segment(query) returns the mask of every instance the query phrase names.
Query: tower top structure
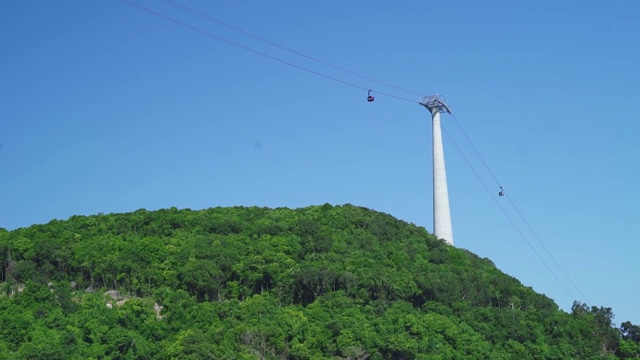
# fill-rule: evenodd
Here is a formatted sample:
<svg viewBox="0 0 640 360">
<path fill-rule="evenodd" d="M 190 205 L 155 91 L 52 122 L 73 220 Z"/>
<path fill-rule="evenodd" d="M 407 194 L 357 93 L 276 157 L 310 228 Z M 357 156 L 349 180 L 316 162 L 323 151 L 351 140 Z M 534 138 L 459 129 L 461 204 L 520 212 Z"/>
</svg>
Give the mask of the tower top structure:
<svg viewBox="0 0 640 360">
<path fill-rule="evenodd" d="M 421 99 L 419 104 L 427 108 L 432 114 L 436 110 L 441 113 L 446 113 L 451 114 L 451 110 L 440 95 L 434 94 L 435 95 L 426 96 Z"/>
</svg>

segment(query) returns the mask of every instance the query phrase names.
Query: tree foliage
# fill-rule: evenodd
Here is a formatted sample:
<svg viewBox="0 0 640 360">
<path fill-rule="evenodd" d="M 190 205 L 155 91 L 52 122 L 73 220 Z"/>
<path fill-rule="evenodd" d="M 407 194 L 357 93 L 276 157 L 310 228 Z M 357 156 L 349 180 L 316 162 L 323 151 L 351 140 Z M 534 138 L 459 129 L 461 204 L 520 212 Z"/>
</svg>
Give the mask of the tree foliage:
<svg viewBox="0 0 640 360">
<path fill-rule="evenodd" d="M 350 205 L 335 206 L 327 205 L 297 209 L 248 207 L 214 208 L 199 211 L 171 209 L 79 217 L 8 231 L 0 228 L 0 358 L 49 359 L 360 359 L 640 359 L 640 328 L 626 321 L 616 330 L 611 309 L 575 303 L 570 314 L 563 311 L 551 300 L 496 269 L 492 262 L 440 241 L 423 229 L 385 214 Z"/>
</svg>

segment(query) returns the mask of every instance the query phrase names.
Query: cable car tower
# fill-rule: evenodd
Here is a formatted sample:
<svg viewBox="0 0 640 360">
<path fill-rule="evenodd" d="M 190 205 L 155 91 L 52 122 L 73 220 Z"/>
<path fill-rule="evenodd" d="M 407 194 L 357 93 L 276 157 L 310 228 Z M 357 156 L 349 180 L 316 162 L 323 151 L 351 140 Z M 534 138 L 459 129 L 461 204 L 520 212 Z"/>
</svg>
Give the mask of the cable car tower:
<svg viewBox="0 0 640 360">
<path fill-rule="evenodd" d="M 433 205 L 434 227 L 434 234 L 440 239 L 445 240 L 448 244 L 453 245 L 453 237 L 446 175 L 444 155 L 441 130 L 440 113 L 444 113 L 451 114 L 451 111 L 440 96 L 438 94 L 423 97 L 419 103 L 430 111 L 432 118 L 433 170 Z"/>
</svg>

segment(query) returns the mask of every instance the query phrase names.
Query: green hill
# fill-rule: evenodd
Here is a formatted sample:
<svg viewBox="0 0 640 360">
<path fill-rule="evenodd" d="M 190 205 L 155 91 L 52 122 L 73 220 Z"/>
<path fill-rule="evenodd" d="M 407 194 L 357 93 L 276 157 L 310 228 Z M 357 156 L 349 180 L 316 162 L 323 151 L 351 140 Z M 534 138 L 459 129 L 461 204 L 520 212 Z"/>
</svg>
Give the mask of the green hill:
<svg viewBox="0 0 640 360">
<path fill-rule="evenodd" d="M 518 359 L 564 359 L 639 358 L 640 327 L 625 322 L 621 330 L 613 327 L 611 309 L 575 303 L 571 314 L 560 310 L 554 302 L 496 269 L 491 261 L 445 244 L 422 228 L 361 207 L 321 205 L 293 210 L 251 207 L 215 208 L 198 211 L 173 209 L 154 211 L 139 210 L 132 213 L 84 216 L 8 231 L 0 228 L 0 359 Z"/>
</svg>

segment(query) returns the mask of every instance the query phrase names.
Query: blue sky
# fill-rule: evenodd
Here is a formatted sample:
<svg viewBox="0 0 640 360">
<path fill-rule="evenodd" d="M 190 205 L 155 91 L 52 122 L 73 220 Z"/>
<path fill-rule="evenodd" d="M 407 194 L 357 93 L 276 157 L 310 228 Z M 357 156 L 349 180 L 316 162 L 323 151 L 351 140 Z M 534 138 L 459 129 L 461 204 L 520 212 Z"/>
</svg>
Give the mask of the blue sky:
<svg viewBox="0 0 640 360">
<path fill-rule="evenodd" d="M 413 103 L 376 94 L 375 103 L 366 103 L 366 91 L 323 78 L 215 40 L 140 11 L 116 0 L 95 2 L 34 0 L 0 2 L 0 227 L 11 229 L 81 215 L 172 207 L 199 209 L 216 206 L 246 205 L 299 207 L 325 203 L 362 205 L 432 229 L 431 161 L 431 127 L 429 113 L 416 103 L 419 98 L 319 64 L 246 37 L 156 0 L 132 0 L 156 11 L 290 63 L 363 87 L 417 101 Z M 450 116 L 443 118 L 445 148 L 455 245 L 492 259 L 499 268 L 569 309 L 574 298 L 592 305 L 612 307 L 618 323 L 627 320 L 640 324 L 637 287 L 640 222 L 639 159 L 640 109 L 640 27 L 637 23 L 640 5 L 636 0 L 552 2 L 476 1 L 427 2 L 351 1 L 299 2 L 176 0 L 185 6 L 326 62 L 427 95 L 443 94 L 470 139 L 526 221 L 579 290 L 568 282 L 505 198 L 496 198 L 498 187 Z M 530 243 L 573 295 L 568 294 L 526 243 Z M 510 222 L 493 200 L 498 200 L 515 224 Z M 482 182 L 476 177 L 465 159 L 473 165 Z"/>
</svg>

